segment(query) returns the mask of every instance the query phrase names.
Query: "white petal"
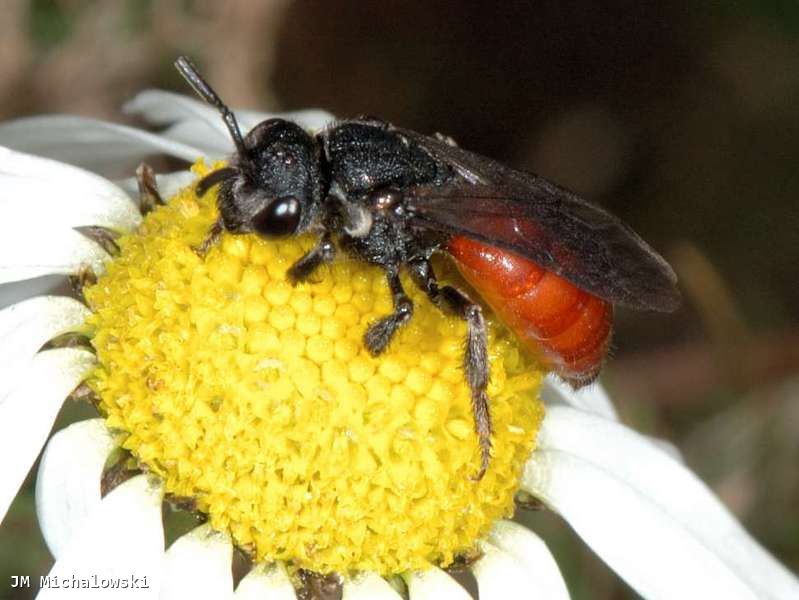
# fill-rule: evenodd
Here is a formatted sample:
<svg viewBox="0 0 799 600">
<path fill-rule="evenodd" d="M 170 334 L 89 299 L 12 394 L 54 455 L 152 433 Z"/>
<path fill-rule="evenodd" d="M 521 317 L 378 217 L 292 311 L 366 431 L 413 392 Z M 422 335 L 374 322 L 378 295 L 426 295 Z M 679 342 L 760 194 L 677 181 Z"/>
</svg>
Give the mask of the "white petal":
<svg viewBox="0 0 799 600">
<path fill-rule="evenodd" d="M 312 133 L 316 133 L 321 131 L 332 124 L 337 119 L 330 113 L 321 109 L 305 109 L 278 113 L 266 113 L 258 111 L 241 111 L 242 117 L 242 123 L 251 128 L 262 121 L 273 117 L 285 119 L 296 123 L 306 130 Z"/>
<path fill-rule="evenodd" d="M 679 448 L 668 440 L 654 436 L 645 435 L 644 437 L 667 454 L 673 459 L 680 462 L 684 462 L 684 458 Z"/>
<path fill-rule="evenodd" d="M 542 400 L 548 405 L 556 406 L 561 405 L 566 405 L 618 422 L 618 413 L 603 387 L 598 381 L 578 390 L 574 389 L 555 375 L 550 374 L 545 379 L 541 394 Z"/>
<path fill-rule="evenodd" d="M 66 292 L 70 290 L 67 279 L 60 275 L 48 275 L 28 280 L 5 283 L 0 283 L 0 309 L 3 309 L 11 305 L 35 296 L 62 293 Z"/>
<path fill-rule="evenodd" d="M 66 396 L 80 383 L 95 362 L 94 355 L 87 351 L 71 348 L 62 348 L 39 353 L 31 362 L 27 370 L 24 383 L 17 386 L 0 405 L 0 454 L 3 458 L 0 469 L 0 521 L 4 517 L 12 500 L 45 442 L 57 414 Z"/>
<path fill-rule="evenodd" d="M 90 314 L 89 309 L 75 299 L 61 296 L 39 296 L 0 310 L 0 386 L 0 404 L 25 375 L 29 364 L 38 350 L 48 341 L 62 334 L 80 329 Z"/>
<path fill-rule="evenodd" d="M 226 127 L 218 111 L 206 103 L 189 96 L 161 90 L 152 89 L 140 92 L 123 106 L 123 111 L 128 114 L 139 116 L 151 125 L 165 126 L 184 121 L 204 121 L 210 129 L 215 130 L 218 137 L 228 136 Z M 238 113 L 236 117 L 240 120 Z"/>
<path fill-rule="evenodd" d="M 195 97 L 153 89 L 141 92 L 124 106 L 125 112 L 139 116 L 154 125 L 170 125 L 180 122 L 200 120 L 206 122 L 220 134 L 229 137 L 225 126 L 217 110 Z M 312 132 L 319 131 L 335 120 L 332 114 L 320 109 L 310 109 L 278 113 L 236 109 L 235 113 L 240 125 L 245 132 L 264 120 L 271 118 L 279 118 L 292 121 Z"/>
<path fill-rule="evenodd" d="M 235 600 L 296 600 L 296 594 L 284 567 L 280 562 L 274 565 L 258 564 L 239 582 L 234 595 Z"/>
<path fill-rule="evenodd" d="M 140 93 L 123 107 L 124 111 L 142 118 L 150 124 L 167 127 L 161 132 L 165 137 L 201 148 L 206 155 L 215 158 L 222 158 L 234 151 L 234 146 L 229 133 L 218 111 L 205 103 L 187 96 L 159 90 L 147 90 Z M 241 111 L 235 111 L 243 134 L 251 127 L 243 121 Z"/>
<path fill-rule="evenodd" d="M 690 597 L 747 598 L 756 599 L 756 594 L 710 550 L 646 498 L 614 478 L 611 474 L 562 452 L 544 450 L 537 458 L 539 464 L 546 463 L 548 472 L 545 490 L 531 482 L 525 487 L 561 514 L 594 551 L 634 589 L 644 597 L 650 599 Z M 667 564 L 668 575 L 663 571 Z"/>
<path fill-rule="evenodd" d="M 176 122 L 161 132 L 161 135 L 173 140 L 201 148 L 206 155 L 215 159 L 223 159 L 233 153 L 235 149 L 233 142 L 218 113 L 211 109 L 207 114 L 208 121 L 197 118 Z M 237 110 L 236 114 L 239 121 L 239 127 L 245 134 L 262 121 L 271 118 L 279 118 L 295 122 L 308 131 L 314 133 L 322 130 L 325 126 L 333 121 L 333 117 L 324 111 L 318 110 L 312 110 L 281 113 L 265 113 Z M 221 129 L 214 124 L 221 124 Z"/>
<path fill-rule="evenodd" d="M 470 595 L 454 579 L 441 569 L 433 567 L 425 571 L 412 573 L 404 576 L 408 587 L 410 600 L 471 600 Z"/>
<path fill-rule="evenodd" d="M 36 488 L 36 505 L 41 531 L 53 556 L 57 559 L 74 535 L 82 530 L 91 514 L 101 505 L 101 481 L 104 465 L 109 455 L 116 445 L 102 419 L 92 419 L 75 423 L 56 433 L 49 441 L 42 456 L 38 470 Z"/>
<path fill-rule="evenodd" d="M 700 597 L 757 598 L 799 597 L 799 581 L 754 541 L 696 476 L 644 437 L 616 423 L 565 407 L 556 407 L 549 410 L 539 435 L 539 448 L 525 467 L 523 487 L 559 512 L 592 548 L 638 592 L 648 598 Z M 663 564 L 674 576 L 664 577 Z"/>
<path fill-rule="evenodd" d="M 102 600 L 117 598 L 157 598 L 163 559 L 164 537 L 161 515 L 161 491 L 150 484 L 143 474 L 125 482 L 110 492 L 102 501 L 85 526 L 75 537 L 56 562 L 48 576 L 50 581 L 68 582 L 86 580 L 88 584 L 95 582 L 125 582 L 128 587 L 111 589 L 102 587 L 85 589 L 43 588 L 37 596 L 38 600 L 72 598 L 97 598 Z M 141 586 L 131 590 L 131 584 Z"/>
<path fill-rule="evenodd" d="M 472 571 L 477 581 L 480 600 L 503 600 L 507 598 L 520 597 L 534 598 L 539 596 L 533 592 L 535 583 L 518 562 L 510 555 L 489 543 L 484 542 L 480 545 L 483 555 L 472 567 Z"/>
<path fill-rule="evenodd" d="M 525 527 L 517 523 L 509 521 L 501 521 L 495 525 L 489 537 L 489 541 L 516 561 L 527 575 L 531 581 L 529 597 L 536 597 L 556 600 L 569 598 L 568 590 L 555 560 L 548 548 L 541 538 Z"/>
<path fill-rule="evenodd" d="M 221 160 L 225 159 L 234 152 L 235 148 L 229 133 L 226 129 L 222 132 L 216 130 L 214 126 L 203 120 L 196 119 L 189 121 L 179 122 L 163 130 L 161 134 L 170 139 L 195 146 L 201 149 L 204 155 L 213 160 Z M 222 124 L 221 118 L 215 112 L 218 121 Z M 240 124 L 241 129 L 246 132 L 246 128 Z"/>
<path fill-rule="evenodd" d="M 122 232 L 132 231 L 140 221 L 140 214 L 125 195 L 124 203 L 114 202 L 115 198 L 104 197 L 87 193 L 78 185 L 66 185 L 8 175 L 0 174 L 0 210 L 6 219 L 12 221 L 13 227 L 27 229 L 26 234 L 35 238 L 40 223 L 44 223 L 52 228 L 58 227 L 67 228 L 95 225 Z"/>
<path fill-rule="evenodd" d="M 156 181 L 159 192 L 161 196 L 165 201 L 183 189 L 197 180 L 197 176 L 193 173 L 189 171 L 177 171 L 177 172 L 162 174 L 156 174 Z M 135 177 L 131 177 L 116 182 L 120 187 L 133 197 L 139 197 L 138 184 Z"/>
<path fill-rule="evenodd" d="M 0 144 L 17 150 L 51 158 L 112 176 L 118 176 L 148 156 L 165 154 L 193 162 L 203 153 L 200 149 L 168 139 L 162 136 L 134 128 L 89 118 L 63 115 L 51 115 L 19 119 L 0 124 Z"/>
<path fill-rule="evenodd" d="M 176 141 L 200 148 L 211 157 L 223 157 L 233 152 L 234 148 L 231 138 L 217 110 L 202 102 L 190 97 L 160 90 L 148 90 L 140 93 L 123 107 L 127 113 L 140 116 L 153 125 L 169 126 L 161 135 Z M 271 114 L 253 111 L 237 110 L 235 112 L 241 131 L 245 133 L 262 121 L 271 118 L 280 118 L 293 121 L 311 132 L 318 132 L 335 119 L 325 111 L 313 109 L 301 111 Z"/>
<path fill-rule="evenodd" d="M 386 580 L 374 573 L 364 573 L 351 580 L 345 581 L 343 587 L 343 593 L 342 600 L 400 600 L 401 596 L 392 588 Z"/>
<path fill-rule="evenodd" d="M 0 223 L 0 283 L 23 280 L 50 274 L 74 274 L 83 265 L 89 266 L 98 274 L 104 272 L 104 263 L 110 257 L 99 245 L 75 230 L 61 228 L 51 225 L 38 225 L 33 231 L 20 226 L 16 223 L 7 221 Z"/>
<path fill-rule="evenodd" d="M 232 562 L 232 545 L 228 537 L 212 530 L 209 524 L 203 524 L 176 540 L 165 553 L 162 586 L 160 596 L 161 600 L 192 598 L 212 598 L 219 600 L 233 597 Z"/>
<path fill-rule="evenodd" d="M 89 225 L 103 226 L 118 230 L 133 230 L 141 221 L 140 214 L 128 195 L 121 188 L 96 174 L 53 160 L 14 151 L 0 146 L 0 210 L 18 223 L 45 221 L 50 224 L 65 227 Z"/>
<path fill-rule="evenodd" d="M 598 381 L 575 391 L 571 386 L 564 382 L 554 375 L 549 375 L 542 386 L 541 399 L 549 406 L 568 406 L 615 421 L 619 421 L 619 416 L 613 403 L 603 386 Z M 669 453 L 677 460 L 683 460 L 680 450 L 669 441 L 659 438 L 648 436 L 651 441 Z"/>
</svg>

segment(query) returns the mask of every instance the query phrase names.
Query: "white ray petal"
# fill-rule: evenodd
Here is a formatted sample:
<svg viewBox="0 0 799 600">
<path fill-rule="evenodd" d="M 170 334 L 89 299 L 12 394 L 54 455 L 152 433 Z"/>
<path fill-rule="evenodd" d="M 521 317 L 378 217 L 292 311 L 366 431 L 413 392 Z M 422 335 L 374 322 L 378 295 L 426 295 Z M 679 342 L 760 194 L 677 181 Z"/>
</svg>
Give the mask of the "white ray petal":
<svg viewBox="0 0 799 600">
<path fill-rule="evenodd" d="M 21 151 L 43 156 L 112 176 L 118 176 L 148 156 L 164 154 L 193 162 L 203 153 L 201 149 L 135 128 L 88 118 L 63 115 L 50 115 L 20 119 L 0 124 L 0 144 Z"/>
<path fill-rule="evenodd" d="M 569 592 L 555 560 L 543 540 L 533 532 L 520 524 L 510 521 L 500 521 L 494 527 L 489 537 L 489 541 L 516 561 L 528 575 L 531 581 L 529 597 L 536 597 L 556 600 L 569 598 Z"/>
<path fill-rule="evenodd" d="M 110 257 L 99 245 L 75 230 L 59 228 L 51 225 L 38 225 L 33 232 L 13 222 L 0 223 L 0 279 L 0 283 L 16 281 L 52 274 L 74 274 L 83 265 L 89 266 L 98 274 L 104 272 L 104 263 Z"/>
<path fill-rule="evenodd" d="M 232 561 L 232 546 L 229 537 L 211 529 L 210 524 L 202 524 L 178 539 L 167 549 L 164 559 L 162 586 L 160 596 L 161 600 L 192 598 L 212 598 L 219 600 L 233 597 Z"/>
<path fill-rule="evenodd" d="M 65 398 L 83 379 L 95 362 L 95 356 L 88 351 L 71 348 L 61 348 L 38 353 L 30 363 L 25 376 L 24 384 L 18 385 L 0 404 L 0 454 L 3 458 L 0 464 L 0 521 L 4 517 L 9 506 L 39 452 L 42 448 L 58 412 Z"/>
<path fill-rule="evenodd" d="M 564 382 L 554 375 L 550 374 L 546 379 L 542 388 L 541 399 L 549 406 L 568 406 L 615 421 L 619 421 L 619 416 L 613 403 L 601 383 L 597 382 L 575 391 L 570 385 Z M 683 458 L 679 449 L 672 443 L 664 439 L 648 436 L 651 441 L 669 453 L 674 458 L 682 462 Z"/>
<path fill-rule="evenodd" d="M 277 563 L 273 565 L 258 564 L 240 581 L 234 594 L 235 600 L 297 600 L 294 588 L 282 563 Z"/>
<path fill-rule="evenodd" d="M 400 600 L 401 596 L 396 592 L 386 580 L 374 573 L 364 573 L 350 580 L 344 582 L 342 600 Z"/>
<path fill-rule="evenodd" d="M 125 112 L 139 116 L 154 125 L 170 125 L 180 122 L 198 120 L 205 121 L 224 137 L 229 137 L 218 111 L 195 97 L 154 89 L 142 91 L 124 106 Z M 244 133 L 262 121 L 271 118 L 279 118 L 292 121 L 312 132 L 319 131 L 336 119 L 329 112 L 319 109 L 309 109 L 277 113 L 239 109 L 235 109 L 235 114 Z"/>
<path fill-rule="evenodd" d="M 217 110 L 198 100 L 187 96 L 159 90 L 147 90 L 140 93 L 124 106 L 124 111 L 136 115 L 155 125 L 168 126 L 162 135 L 179 142 L 201 148 L 212 157 L 223 157 L 233 152 L 234 148 L 229 134 Z M 271 118 L 280 118 L 292 121 L 312 132 L 318 132 L 334 120 L 333 116 L 322 110 L 313 109 L 283 113 L 266 113 L 254 111 L 238 110 L 234 111 L 243 134 L 262 121 Z"/>
<path fill-rule="evenodd" d="M 684 462 L 684 458 L 679 448 L 675 445 L 666 439 L 654 436 L 644 435 L 644 437 L 661 450 L 667 454 L 673 459 L 679 462 Z"/>
<path fill-rule="evenodd" d="M 71 291 L 66 278 L 60 275 L 48 275 L 28 280 L 5 283 L 0 283 L 0 309 L 4 309 L 11 305 L 36 296 L 64 293 Z"/>
<path fill-rule="evenodd" d="M 75 299 L 61 296 L 38 296 L 0 310 L 0 354 L 0 404 L 26 373 L 27 367 L 38 350 L 48 341 L 67 332 L 78 331 L 83 325 L 90 313 L 89 309 Z"/>
<path fill-rule="evenodd" d="M 639 593 L 648 598 L 698 597 L 759 598 L 799 597 L 799 581 L 750 537 L 712 493 L 696 476 L 646 438 L 614 422 L 565 407 L 554 407 L 549 410 L 539 435 L 539 447 L 524 469 L 523 487 L 559 512 L 588 544 Z M 669 565 L 669 572 L 680 576 L 664 577 L 662 565 Z"/>
<path fill-rule="evenodd" d="M 682 597 L 756 599 L 756 594 L 710 550 L 644 496 L 614 478 L 612 474 L 560 451 L 542 450 L 537 457 L 538 464 L 547 464 L 547 481 L 545 485 L 528 482 L 525 487 L 559 512 L 592 549 L 637 592 L 647 599 L 665 599 Z M 669 576 L 664 575 L 663 565 L 668 565 Z"/>
<path fill-rule="evenodd" d="M 116 445 L 113 438 L 102 419 L 91 419 L 72 424 L 54 435 L 48 443 L 42 456 L 37 474 L 36 493 L 36 507 L 41 530 L 50 551 L 55 558 L 59 558 L 75 534 L 83 529 L 88 519 L 101 503 L 101 479 L 106 460 Z"/>
<path fill-rule="evenodd" d="M 156 174 L 156 181 L 159 192 L 162 198 L 166 201 L 171 197 L 181 190 L 197 180 L 197 176 L 193 173 L 189 171 L 179 171 L 171 173 Z M 132 197 L 138 197 L 138 184 L 135 177 L 131 177 L 115 182 Z"/>
<path fill-rule="evenodd" d="M 533 592 L 535 588 L 535 583 L 530 576 L 514 558 L 490 543 L 484 542 L 479 545 L 484 555 L 472 566 L 472 571 L 477 581 L 480 600 L 501 600 L 514 597 L 542 597 Z"/>
<path fill-rule="evenodd" d="M 28 235 L 35 235 L 35 228 L 39 223 L 44 222 L 53 227 L 57 226 L 65 228 L 95 225 L 123 232 L 133 230 L 140 222 L 140 214 L 126 195 L 123 203 L 117 198 L 105 197 L 87 193 L 78 185 L 55 183 L 9 175 L 0 174 L 0 209 L 5 218 L 13 219 L 18 228 L 21 224 L 37 224 L 28 231 Z"/>
<path fill-rule="evenodd" d="M 43 588 L 37 596 L 38 600 L 73 598 L 96 598 L 104 600 L 119 598 L 157 598 L 160 585 L 160 579 L 164 550 L 164 536 L 161 518 L 162 491 L 149 483 L 145 475 L 140 475 L 123 483 L 109 493 L 92 514 L 85 527 L 74 537 L 48 574 L 49 581 L 70 582 L 74 580 L 91 582 L 127 582 L 127 588 L 102 587 L 85 589 Z M 139 585 L 138 589 L 131 589 L 131 585 Z"/>
<path fill-rule="evenodd" d="M 117 185 L 91 172 L 53 160 L 23 153 L 0 147 L 0 211 L 17 221 L 37 223 L 44 220 L 53 225 L 68 227 L 87 225 L 103 226 L 118 230 L 131 230 L 141 222 L 140 214 L 128 195 Z"/>
<path fill-rule="evenodd" d="M 410 600 L 470 600 L 470 595 L 449 575 L 441 569 L 433 567 L 425 571 L 411 573 L 404 576 L 406 582 L 408 586 Z"/>
<path fill-rule="evenodd" d="M 206 123 L 210 129 L 215 130 L 217 137 L 228 137 L 227 129 L 217 110 L 204 102 L 186 95 L 155 89 L 151 89 L 140 92 L 123 106 L 123 111 L 128 114 L 138 116 L 153 125 L 166 126 L 179 122 L 190 121 L 201 121 Z M 237 120 L 241 121 L 240 113 L 236 111 Z"/>
<path fill-rule="evenodd" d="M 578 390 L 574 389 L 555 375 L 551 374 L 546 377 L 541 393 L 541 398 L 546 404 L 551 406 L 566 405 L 615 421 L 619 419 L 616 409 L 603 387 L 598 381 Z"/>
<path fill-rule="evenodd" d="M 229 133 L 225 130 L 221 132 L 211 124 L 203 120 L 194 119 L 189 121 L 179 122 L 165 129 L 160 133 L 170 139 L 184 143 L 195 145 L 201 148 L 204 154 L 212 160 L 221 160 L 225 159 L 234 152 L 235 148 Z M 247 129 L 240 122 L 240 127 L 246 135 Z M 222 123 L 218 113 L 214 113 L 215 119 Z"/>
</svg>

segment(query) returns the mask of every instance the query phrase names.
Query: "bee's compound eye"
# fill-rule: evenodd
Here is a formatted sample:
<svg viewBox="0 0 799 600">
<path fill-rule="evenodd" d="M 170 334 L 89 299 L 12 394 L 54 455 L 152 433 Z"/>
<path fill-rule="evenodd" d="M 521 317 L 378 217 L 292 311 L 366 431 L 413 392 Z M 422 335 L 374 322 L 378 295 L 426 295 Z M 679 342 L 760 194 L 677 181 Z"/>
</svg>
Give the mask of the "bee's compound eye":
<svg viewBox="0 0 799 600">
<path fill-rule="evenodd" d="M 292 235 L 297 229 L 300 222 L 301 211 L 299 199 L 293 197 L 282 197 L 271 203 L 252 218 L 252 225 L 256 232 L 265 237 L 279 237 Z"/>
</svg>

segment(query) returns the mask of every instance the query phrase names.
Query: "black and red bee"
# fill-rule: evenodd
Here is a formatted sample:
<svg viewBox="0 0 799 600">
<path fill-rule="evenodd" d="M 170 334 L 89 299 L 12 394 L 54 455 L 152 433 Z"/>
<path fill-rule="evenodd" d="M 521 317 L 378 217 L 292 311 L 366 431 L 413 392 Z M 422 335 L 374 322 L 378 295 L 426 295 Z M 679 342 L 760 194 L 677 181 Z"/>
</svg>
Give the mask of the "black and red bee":
<svg viewBox="0 0 799 600">
<path fill-rule="evenodd" d="M 398 277 L 403 266 L 434 304 L 461 317 L 468 325 L 464 364 L 481 451 L 480 478 L 488 467 L 492 428 L 486 389 L 489 373 L 485 325 L 481 306 L 461 290 L 438 282 L 430 261 L 436 251 L 449 254 L 466 280 L 507 326 L 548 365 L 576 388 L 596 379 L 610 342 L 614 304 L 658 311 L 672 311 L 680 304 L 675 275 L 669 265 L 630 229 L 612 215 L 543 178 L 518 171 L 462 149 L 443 136 L 430 137 L 371 118 L 337 121 L 315 136 L 293 123 L 282 119 L 264 120 L 243 137 L 233 114 L 185 56 L 175 65 L 196 92 L 221 113 L 237 150 L 227 166 L 209 174 L 197 184 L 198 195 L 221 183 L 217 201 L 220 215 L 198 251 L 203 255 L 224 230 L 235 234 L 254 233 L 269 239 L 311 232 L 319 234 L 317 245 L 288 269 L 288 278 L 294 283 L 305 281 L 317 267 L 334 259 L 337 249 L 384 269 L 393 298 L 394 312 L 370 324 L 364 336 L 365 345 L 373 356 L 384 352 L 396 331 L 412 317 L 413 306 Z"/>
</svg>

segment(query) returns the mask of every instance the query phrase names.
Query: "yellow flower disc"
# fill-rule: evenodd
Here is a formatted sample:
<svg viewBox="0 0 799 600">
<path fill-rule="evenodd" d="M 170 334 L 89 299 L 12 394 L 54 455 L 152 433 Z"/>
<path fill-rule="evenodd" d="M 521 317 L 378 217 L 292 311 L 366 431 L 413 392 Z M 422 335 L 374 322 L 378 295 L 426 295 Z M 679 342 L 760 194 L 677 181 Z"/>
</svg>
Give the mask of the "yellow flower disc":
<svg viewBox="0 0 799 600">
<path fill-rule="evenodd" d="M 319 572 L 369 570 L 387 574 L 451 563 L 457 554 L 471 549 L 497 519 L 510 515 L 523 463 L 530 454 L 544 410 L 537 397 L 542 374 L 507 331 L 489 320 L 491 383 L 488 390 L 495 432 L 491 463 L 483 480 L 474 482 L 480 461 L 469 394 L 461 365 L 466 326 L 461 320 L 446 316 L 406 279 L 405 285 L 417 311 L 381 358 L 371 358 L 361 340 L 367 325 L 393 310 L 383 271 L 341 256 L 332 266 L 320 269 L 313 282 L 292 287 L 285 279 L 286 269 L 314 244 L 309 236 L 277 242 L 227 234 L 202 260 L 192 251 L 204 238 L 216 214 L 213 193 L 200 200 L 189 188 L 146 217 L 138 231 L 119 240 L 121 253 L 86 295 L 93 312 L 88 327 L 100 363 L 91 380 L 110 428 L 125 432 L 123 445 L 147 468 L 161 477 L 168 493 L 193 498 L 217 530 L 226 531 L 258 560 L 287 560 L 291 566 Z"/>
</svg>

